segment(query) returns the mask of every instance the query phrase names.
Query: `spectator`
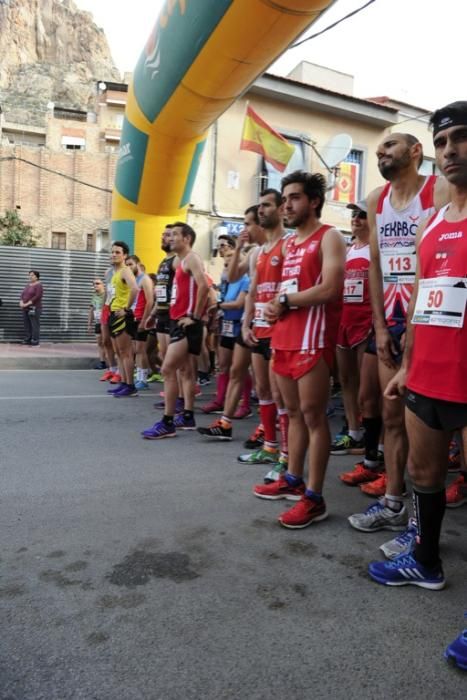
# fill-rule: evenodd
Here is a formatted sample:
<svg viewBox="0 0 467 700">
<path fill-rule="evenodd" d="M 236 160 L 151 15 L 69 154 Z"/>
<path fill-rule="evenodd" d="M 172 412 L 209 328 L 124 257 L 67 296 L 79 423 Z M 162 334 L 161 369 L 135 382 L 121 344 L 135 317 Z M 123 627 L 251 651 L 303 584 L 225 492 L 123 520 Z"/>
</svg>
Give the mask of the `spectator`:
<svg viewBox="0 0 467 700">
<path fill-rule="evenodd" d="M 24 289 L 21 294 L 19 305 L 22 310 L 24 329 L 24 336 L 23 345 L 39 346 L 40 341 L 40 320 L 42 309 L 42 304 L 43 288 L 40 280 L 40 273 L 35 270 L 29 270 L 29 283 Z"/>
<path fill-rule="evenodd" d="M 88 333 L 94 332 L 98 348 L 99 358 L 99 363 L 96 368 L 99 369 L 104 369 L 107 367 L 105 359 L 105 351 L 102 337 L 101 320 L 102 309 L 105 301 L 105 286 L 103 282 L 99 277 L 93 281 L 93 293 L 91 297 L 88 316 Z"/>
</svg>

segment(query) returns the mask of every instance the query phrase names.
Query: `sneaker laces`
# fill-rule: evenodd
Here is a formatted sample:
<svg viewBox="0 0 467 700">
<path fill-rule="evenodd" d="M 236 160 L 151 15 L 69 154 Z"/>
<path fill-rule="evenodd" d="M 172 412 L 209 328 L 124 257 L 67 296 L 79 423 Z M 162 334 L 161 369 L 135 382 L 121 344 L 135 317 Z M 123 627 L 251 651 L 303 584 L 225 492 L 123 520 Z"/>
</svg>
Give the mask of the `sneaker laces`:
<svg viewBox="0 0 467 700">
<path fill-rule="evenodd" d="M 410 543 L 413 539 L 414 534 L 416 531 L 416 522 L 412 517 L 409 521 L 409 524 L 406 530 L 394 539 L 396 543 L 402 545 L 406 545 Z"/>
<path fill-rule="evenodd" d="M 385 505 L 379 501 L 371 505 L 366 509 L 365 514 L 371 514 L 379 512 L 385 509 Z"/>
</svg>

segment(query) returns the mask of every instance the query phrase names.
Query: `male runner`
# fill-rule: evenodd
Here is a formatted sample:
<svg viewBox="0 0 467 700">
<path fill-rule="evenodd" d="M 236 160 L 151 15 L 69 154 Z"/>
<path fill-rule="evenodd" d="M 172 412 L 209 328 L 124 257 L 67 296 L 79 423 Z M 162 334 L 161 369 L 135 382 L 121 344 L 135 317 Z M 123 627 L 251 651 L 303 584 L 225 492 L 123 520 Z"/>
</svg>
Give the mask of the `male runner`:
<svg viewBox="0 0 467 700">
<path fill-rule="evenodd" d="M 399 401 L 407 386 L 405 415 L 409 444 L 409 472 L 413 485 L 413 499 L 416 528 L 413 553 L 404 553 L 389 562 L 371 562 L 368 573 L 377 582 L 392 586 L 411 584 L 434 590 L 444 588 L 445 580 L 439 556 L 439 539 L 445 508 L 445 488 L 450 440 L 454 431 L 467 427 L 467 333 L 466 316 L 467 294 L 467 101 L 450 104 L 434 112 L 430 119 L 437 163 L 450 185 L 450 202 L 420 227 L 417 233 L 417 269 L 413 296 L 410 304 L 406 346 L 401 369 L 388 384 L 385 394 L 388 401 Z M 462 436 L 466 448 L 467 444 L 465 429 Z"/>
<path fill-rule="evenodd" d="M 137 390 L 145 390 L 149 389 L 148 379 L 149 363 L 146 349 L 148 334 L 146 327 L 146 323 L 149 318 L 153 304 L 153 299 L 154 293 L 152 280 L 146 272 L 138 256 L 132 255 L 127 258 L 127 264 L 130 268 L 135 276 L 139 291 L 133 309 L 136 324 L 135 339 L 136 379 L 135 386 Z"/>
<path fill-rule="evenodd" d="M 426 177 L 417 173 L 423 158 L 422 145 L 410 134 L 394 133 L 387 136 L 377 148 L 378 167 L 387 184 L 374 190 L 368 197 L 368 217 L 370 229 L 370 291 L 375 331 L 380 383 L 382 393 L 399 368 L 405 339 L 407 307 L 412 293 L 415 276 L 415 236 L 418 225 L 448 201 L 446 181 L 434 176 Z M 403 500 L 404 475 L 408 448 L 404 420 L 404 409 L 402 399 L 393 401 L 383 398 L 383 419 L 385 431 L 385 459 L 387 480 L 385 497 L 362 513 L 349 516 L 351 526 L 363 532 L 371 532 L 382 529 L 404 530 L 409 519 Z"/>
<path fill-rule="evenodd" d="M 290 528 L 304 528 L 327 517 L 326 506 L 322 495 L 325 472 L 329 456 L 330 437 L 326 409 L 329 391 L 330 372 L 333 365 L 339 322 L 341 314 L 345 263 L 345 242 L 339 230 L 321 223 L 320 217 L 326 191 L 326 181 L 322 175 L 296 171 L 282 179 L 282 192 L 287 223 L 296 228 L 296 233 L 283 243 L 283 261 L 280 292 L 266 307 L 264 316 L 268 322 L 275 322 L 272 340 L 273 352 L 273 369 L 289 415 L 289 467 L 275 483 L 254 486 L 253 492 L 256 497 L 272 500 L 286 499 L 299 501 L 291 509 L 279 516 L 280 525 Z M 308 482 L 306 489 L 303 480 L 304 462 L 307 448 L 309 452 Z"/>
<path fill-rule="evenodd" d="M 147 439 L 162 439 L 176 436 L 176 427 L 185 430 L 192 430 L 196 428 L 193 414 L 195 390 L 195 379 L 192 369 L 191 355 L 199 356 L 203 340 L 203 325 L 201 319 L 205 309 L 208 293 L 208 287 L 202 261 L 198 255 L 191 250 L 196 238 L 196 232 L 187 223 L 177 222 L 173 225 L 171 245 L 173 252 L 178 255 L 170 305 L 170 339 L 163 364 L 165 410 L 163 418 L 141 434 Z M 184 411 L 174 419 L 178 390 L 177 371 L 179 371 L 184 397 Z"/>
</svg>

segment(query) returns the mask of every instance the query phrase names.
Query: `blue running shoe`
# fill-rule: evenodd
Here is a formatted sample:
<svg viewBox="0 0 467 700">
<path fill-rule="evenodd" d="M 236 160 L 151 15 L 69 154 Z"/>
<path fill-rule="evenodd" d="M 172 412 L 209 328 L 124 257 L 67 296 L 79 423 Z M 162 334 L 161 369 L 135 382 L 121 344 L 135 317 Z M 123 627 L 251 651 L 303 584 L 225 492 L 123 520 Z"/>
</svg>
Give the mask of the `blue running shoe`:
<svg viewBox="0 0 467 700">
<path fill-rule="evenodd" d="M 138 393 L 135 387 L 135 385 L 132 385 L 124 384 L 120 390 L 112 393 L 115 398 L 129 397 L 133 397 L 138 396 Z"/>
<path fill-rule="evenodd" d="M 137 381 L 135 384 L 135 386 L 138 391 L 141 390 L 147 390 L 149 389 L 149 385 L 147 382 L 140 380 L 142 381 Z"/>
<path fill-rule="evenodd" d="M 107 393 L 111 395 L 113 395 L 120 391 L 121 391 L 122 388 L 126 386 L 126 384 L 122 382 L 117 385 L 107 390 Z"/>
<path fill-rule="evenodd" d="M 443 571 L 440 565 L 435 569 L 429 569 L 418 562 L 410 553 L 409 555 L 400 555 L 391 561 L 383 562 L 377 561 L 369 563 L 368 573 L 373 580 L 384 585 L 392 586 L 413 585 L 432 590 L 439 590 L 445 587 L 445 580 Z"/>
<path fill-rule="evenodd" d="M 402 554 L 412 554 L 416 543 L 417 529 L 415 518 L 410 518 L 408 528 L 398 536 L 391 540 L 382 544 L 379 548 L 387 559 L 394 559 Z"/>
<path fill-rule="evenodd" d="M 180 413 L 175 416 L 174 423 L 175 428 L 182 430 L 191 431 L 196 430 L 196 425 L 195 421 L 193 417 L 189 418 L 185 418 L 183 413 Z"/>
<path fill-rule="evenodd" d="M 467 672 L 467 629 L 465 629 L 445 650 L 444 655 L 448 662 Z M 463 615 L 467 620 L 467 612 Z"/>
<path fill-rule="evenodd" d="M 141 435 L 144 439 L 155 440 L 176 437 L 176 430 L 174 425 L 170 427 L 162 420 L 155 423 L 152 427 L 142 431 Z"/>
</svg>

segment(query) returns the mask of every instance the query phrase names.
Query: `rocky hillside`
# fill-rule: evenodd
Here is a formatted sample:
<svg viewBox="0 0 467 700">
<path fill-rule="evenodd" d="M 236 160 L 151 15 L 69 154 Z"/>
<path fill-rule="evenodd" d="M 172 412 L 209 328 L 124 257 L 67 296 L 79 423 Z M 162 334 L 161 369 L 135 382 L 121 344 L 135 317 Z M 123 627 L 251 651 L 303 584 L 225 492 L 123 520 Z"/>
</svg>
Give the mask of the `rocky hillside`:
<svg viewBox="0 0 467 700">
<path fill-rule="evenodd" d="M 47 102 L 52 101 L 61 106 L 79 109 L 86 109 L 91 100 L 96 80 L 120 81 L 121 77 L 113 62 L 104 32 L 94 24 L 91 14 L 78 9 L 72 0 L 0 0 L 0 104 L 7 121 L 31 124 L 42 124 Z"/>
</svg>

